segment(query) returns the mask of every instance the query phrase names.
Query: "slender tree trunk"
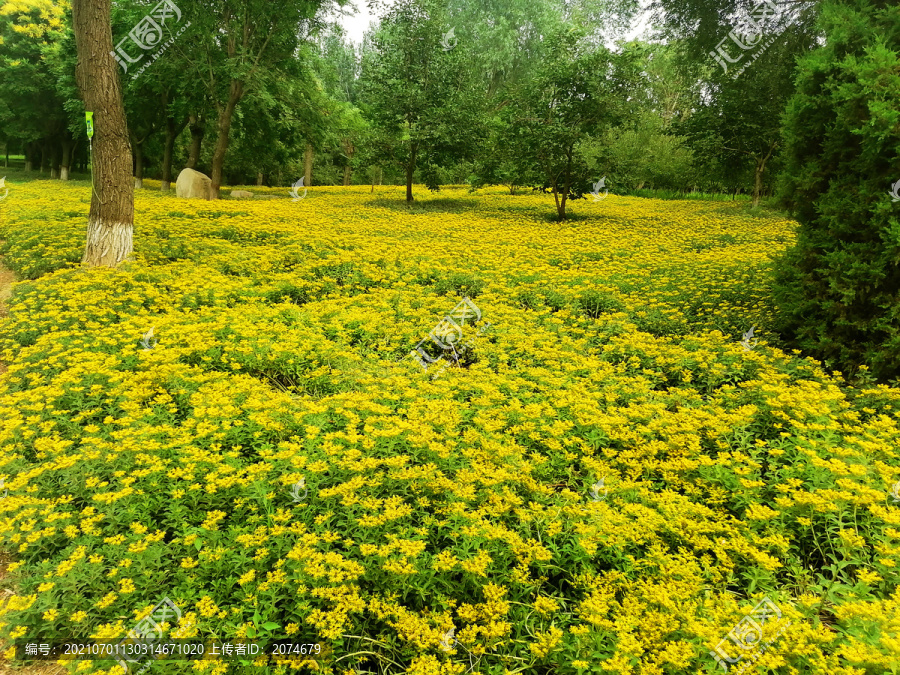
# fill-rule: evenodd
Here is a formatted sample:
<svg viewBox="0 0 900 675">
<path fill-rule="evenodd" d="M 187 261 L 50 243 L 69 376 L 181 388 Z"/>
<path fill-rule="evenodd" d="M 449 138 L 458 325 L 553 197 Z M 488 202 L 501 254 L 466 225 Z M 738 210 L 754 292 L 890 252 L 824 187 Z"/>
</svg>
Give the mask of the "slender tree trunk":
<svg viewBox="0 0 900 675">
<path fill-rule="evenodd" d="M 305 151 L 304 162 L 304 186 L 308 188 L 311 186 L 312 169 L 313 163 L 313 148 L 311 143 L 307 142 Z"/>
<path fill-rule="evenodd" d="M 205 133 L 205 121 L 199 115 L 191 115 L 189 119 L 189 125 L 191 136 L 191 143 L 188 161 L 186 168 L 196 169 L 199 161 L 202 143 Z"/>
<path fill-rule="evenodd" d="M 230 128 L 235 108 L 241 97 L 243 87 L 242 83 L 236 80 L 232 80 L 227 103 L 220 109 L 217 124 L 217 138 L 212 160 L 210 200 L 218 200 L 223 177 L 225 156 L 228 148 Z"/>
<path fill-rule="evenodd" d="M 344 178 L 343 185 L 348 187 L 351 183 L 352 166 L 351 166 L 355 148 L 351 140 L 347 139 L 343 143 L 346 156 L 347 156 L 347 162 L 344 168 Z"/>
<path fill-rule="evenodd" d="M 76 78 L 87 110 L 94 112 L 94 183 L 88 220 L 86 249 L 82 263 L 88 266 L 115 266 L 129 257 L 132 252 L 134 201 L 132 178 L 132 160 L 117 63 L 111 55 L 113 49 L 111 27 L 111 0 L 72 0 L 73 26 L 77 52 Z"/>
<path fill-rule="evenodd" d="M 177 123 L 172 117 L 167 117 L 166 122 L 166 135 L 164 145 L 164 151 L 162 167 L 161 191 L 170 191 L 172 175 L 172 165 L 174 146 L 175 141 L 187 125 L 189 119 L 185 118 L 181 123 Z"/>
<path fill-rule="evenodd" d="M 61 142 L 60 180 L 65 181 L 69 181 L 70 168 L 72 160 L 73 148 L 73 143 L 71 137 L 66 133 Z"/>
<path fill-rule="evenodd" d="M 407 204 L 413 203 L 412 187 L 413 173 L 414 173 L 417 150 L 417 145 L 411 143 L 409 160 L 406 169 L 406 200 Z"/>
<path fill-rule="evenodd" d="M 383 177 L 383 167 L 379 167 L 378 170 L 379 179 L 378 180 L 378 185 L 380 186 L 382 185 Z"/>
<path fill-rule="evenodd" d="M 262 171 L 258 171 L 256 184 L 257 186 L 261 186 L 263 185 L 263 181 L 264 175 Z"/>
<path fill-rule="evenodd" d="M 50 154 L 50 179 L 58 179 L 59 175 L 59 163 L 56 144 L 53 144 Z"/>
<path fill-rule="evenodd" d="M 46 141 L 42 141 L 40 147 L 40 160 L 39 173 L 43 174 L 47 166 L 48 160 L 48 149 Z"/>
<path fill-rule="evenodd" d="M 135 189 L 143 189 L 143 141 L 139 142 L 133 142 L 134 154 L 134 185 Z"/>
<path fill-rule="evenodd" d="M 752 206 L 754 208 L 758 207 L 760 199 L 760 195 L 762 190 L 762 179 L 766 164 L 772 155 L 778 143 L 774 141 L 770 144 L 770 148 L 766 156 L 761 158 L 757 157 L 756 160 L 753 201 Z"/>
</svg>

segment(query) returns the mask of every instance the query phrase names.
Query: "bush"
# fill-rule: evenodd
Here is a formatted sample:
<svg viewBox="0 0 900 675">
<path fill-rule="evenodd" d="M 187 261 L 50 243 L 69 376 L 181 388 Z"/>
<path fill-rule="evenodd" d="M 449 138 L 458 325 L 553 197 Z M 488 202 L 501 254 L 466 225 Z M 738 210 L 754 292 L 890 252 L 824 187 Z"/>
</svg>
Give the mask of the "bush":
<svg viewBox="0 0 900 675">
<path fill-rule="evenodd" d="M 780 311 L 776 326 L 786 341 L 834 367 L 853 373 L 864 363 L 882 381 L 900 374 L 900 266 L 900 208 L 888 195 L 891 183 L 900 179 L 900 53 L 900 10 L 894 1 L 854 0 L 828 3 L 822 10 L 827 44 L 801 60 L 796 93 L 788 107 L 785 126 L 786 162 L 780 194 L 801 225 L 796 248 L 778 259 L 774 290 Z"/>
</svg>

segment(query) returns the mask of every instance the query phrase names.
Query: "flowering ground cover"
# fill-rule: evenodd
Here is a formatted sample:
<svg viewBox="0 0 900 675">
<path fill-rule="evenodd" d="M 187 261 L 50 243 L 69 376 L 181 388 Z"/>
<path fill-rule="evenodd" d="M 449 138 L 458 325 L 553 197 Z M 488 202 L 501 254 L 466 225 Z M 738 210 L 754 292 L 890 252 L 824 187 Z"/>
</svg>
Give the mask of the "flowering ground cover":
<svg viewBox="0 0 900 675">
<path fill-rule="evenodd" d="M 0 474 L 9 493 L 0 500 L 0 548 L 13 558 L 6 581 L 16 589 L 0 615 L 0 639 L 12 640 L 120 639 L 165 596 L 182 610 L 169 637 L 298 639 L 324 646 L 316 660 L 156 662 L 148 672 L 515 673 L 658 675 L 728 672 L 834 675 L 900 674 L 900 504 L 890 492 L 900 478 L 900 390 L 829 376 L 819 364 L 780 350 L 765 328 L 772 318 L 767 257 L 794 242 L 794 223 L 771 215 L 753 216 L 742 204 L 615 197 L 576 203 L 569 224 L 549 223 L 550 198 L 496 190 L 424 192 L 411 211 L 402 204 L 403 188 L 313 188 L 305 199 L 187 201 L 146 189 L 136 194 L 135 260 L 117 269 L 79 270 L 90 186 L 36 180 L 17 184 L 1 207 L 0 253 L 20 277 L 0 331 Z M 483 314 L 465 336 L 490 323 L 462 358 L 434 379 L 408 354 L 464 296 Z M 122 672 L 114 661 L 78 661 L 79 672 Z M 753 324 L 761 342 L 749 350 L 739 340 Z"/>
</svg>

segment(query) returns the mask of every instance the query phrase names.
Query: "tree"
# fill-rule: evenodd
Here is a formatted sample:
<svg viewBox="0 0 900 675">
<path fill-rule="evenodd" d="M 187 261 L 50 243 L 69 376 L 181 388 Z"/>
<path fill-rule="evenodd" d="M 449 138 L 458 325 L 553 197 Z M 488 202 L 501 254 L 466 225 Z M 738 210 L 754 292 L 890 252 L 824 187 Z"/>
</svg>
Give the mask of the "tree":
<svg viewBox="0 0 900 675">
<path fill-rule="evenodd" d="M 89 266 L 115 266 L 132 254 L 134 203 L 132 172 L 132 158 L 119 78 L 119 67 L 111 55 L 113 48 L 111 29 L 111 0 L 72 0 L 73 26 L 78 55 L 76 78 L 87 110 L 94 113 L 93 164 L 93 187 L 88 222 L 86 248 L 82 263 Z"/>
<path fill-rule="evenodd" d="M 559 30 L 548 37 L 548 56 L 541 65 L 534 79 L 520 88 L 511 105 L 504 108 L 507 133 L 502 142 L 512 145 L 517 169 L 525 176 L 541 175 L 541 181 L 534 186 L 553 194 L 559 221 L 565 220 L 567 200 L 580 198 L 590 190 L 589 166 L 577 148 L 591 138 L 624 121 L 637 83 L 636 53 L 626 50 L 620 55 L 613 55 L 607 48 L 591 45 L 583 32 L 571 28 Z"/>
<path fill-rule="evenodd" d="M 323 25 L 317 17 L 321 10 L 332 7 L 335 3 L 330 0 L 292 0 L 276 3 L 265 0 L 223 0 L 211 6 L 202 0 L 194 0 L 188 6 L 195 9 L 193 22 L 198 26 L 200 58 L 195 59 L 197 76 L 204 84 L 216 110 L 216 139 L 211 168 L 211 198 L 218 199 L 234 113 L 239 103 L 252 88 L 266 88 L 267 81 L 279 78 L 286 64 L 292 63 L 302 42 Z M 338 6 L 346 4 L 347 0 L 335 0 Z"/>
<path fill-rule="evenodd" d="M 787 341 L 831 365 L 852 372 L 864 363 L 882 380 L 900 375 L 897 353 L 900 349 L 900 203 L 891 199 L 891 188 L 900 178 L 900 7 L 892 0 L 836 0 L 823 7 L 823 24 L 827 38 L 825 45 L 801 60 L 796 91 L 785 114 L 785 164 L 780 195 L 800 224 L 796 246 L 778 261 L 774 293 L 779 306 L 778 330 Z"/>
<path fill-rule="evenodd" d="M 678 131 L 688 136 L 702 173 L 718 182 L 735 186 L 751 182 L 754 206 L 758 205 L 766 178 L 766 169 L 778 158 L 782 112 L 794 89 L 795 60 L 811 50 L 821 35 L 816 23 L 820 0 L 654 0 L 655 18 L 664 36 L 679 48 L 678 65 L 685 74 L 695 73 L 703 83 L 703 88 L 695 92 L 695 112 Z"/>
<path fill-rule="evenodd" d="M 57 171 L 65 152 L 60 152 L 63 145 L 70 146 L 71 142 L 67 127 L 67 118 L 56 85 L 56 77 L 51 65 L 54 48 L 65 37 L 64 7 L 47 0 L 24 0 L 24 2 L 4 2 L 0 16 L 0 118 L 6 137 L 19 139 L 25 143 L 26 170 L 31 170 L 33 161 L 40 152 L 40 171 L 50 164 L 52 178 L 58 175 Z"/>
<path fill-rule="evenodd" d="M 433 190 L 438 190 L 437 166 L 473 155 L 484 133 L 480 112 L 483 106 L 483 95 L 478 90 L 473 72 L 470 54 L 457 38 L 450 38 L 445 15 L 436 1 L 399 0 L 390 9 L 377 31 L 370 35 L 363 55 L 361 104 L 365 115 L 381 130 L 396 138 L 399 143 L 396 155 L 404 165 L 406 177 L 406 201 L 411 204 L 414 171 L 420 166 L 426 186 Z"/>
</svg>

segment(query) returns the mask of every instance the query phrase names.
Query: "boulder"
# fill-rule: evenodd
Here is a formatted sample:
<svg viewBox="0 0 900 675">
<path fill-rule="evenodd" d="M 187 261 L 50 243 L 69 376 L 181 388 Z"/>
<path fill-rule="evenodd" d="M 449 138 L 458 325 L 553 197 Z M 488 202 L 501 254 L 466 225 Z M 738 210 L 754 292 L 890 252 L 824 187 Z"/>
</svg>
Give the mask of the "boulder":
<svg viewBox="0 0 900 675">
<path fill-rule="evenodd" d="M 254 194 L 251 192 L 243 190 L 232 190 L 230 194 L 232 198 L 244 199 L 247 198 L 253 198 Z"/>
<path fill-rule="evenodd" d="M 211 192 L 211 179 L 207 176 L 192 169 L 186 168 L 180 172 L 176 181 L 176 196 L 180 198 L 197 199 L 204 199 L 209 200 Z"/>
</svg>

